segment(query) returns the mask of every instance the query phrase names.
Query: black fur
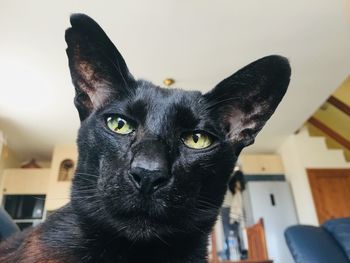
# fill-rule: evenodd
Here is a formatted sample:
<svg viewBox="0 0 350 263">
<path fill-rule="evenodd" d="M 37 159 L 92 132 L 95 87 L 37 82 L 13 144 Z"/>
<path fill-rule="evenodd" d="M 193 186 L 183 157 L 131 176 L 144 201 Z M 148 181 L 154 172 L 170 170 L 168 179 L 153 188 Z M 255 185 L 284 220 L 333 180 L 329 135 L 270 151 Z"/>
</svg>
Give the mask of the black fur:
<svg viewBox="0 0 350 263">
<path fill-rule="evenodd" d="M 38 228 L 35 236 L 40 251 L 55 262 L 182 262 L 206 262 L 208 236 L 214 224 L 227 187 L 227 181 L 238 156 L 243 147 L 252 144 L 256 135 L 274 111 L 284 94 L 289 83 L 290 69 L 287 59 L 279 56 L 269 56 L 252 63 L 217 85 L 212 91 L 203 95 L 197 91 L 186 91 L 175 89 L 163 89 L 143 80 L 135 80 L 129 71 L 123 58 L 96 22 L 86 15 L 76 14 L 71 17 L 71 27 L 66 31 L 67 51 L 72 78 L 76 91 L 75 102 L 81 121 L 78 137 L 79 161 L 73 181 L 70 203 L 49 218 Z M 145 193 L 137 189 L 130 175 L 135 166 L 149 177 L 161 175 L 165 183 L 155 191 Z M 180 139 L 185 132 L 201 130 L 209 134 L 215 139 L 210 147 L 200 150 L 189 149 Z M 134 124 L 137 130 L 127 135 L 118 135 L 106 127 L 106 117 L 117 113 Z M 25 244 L 19 251 L 26 258 Z"/>
</svg>

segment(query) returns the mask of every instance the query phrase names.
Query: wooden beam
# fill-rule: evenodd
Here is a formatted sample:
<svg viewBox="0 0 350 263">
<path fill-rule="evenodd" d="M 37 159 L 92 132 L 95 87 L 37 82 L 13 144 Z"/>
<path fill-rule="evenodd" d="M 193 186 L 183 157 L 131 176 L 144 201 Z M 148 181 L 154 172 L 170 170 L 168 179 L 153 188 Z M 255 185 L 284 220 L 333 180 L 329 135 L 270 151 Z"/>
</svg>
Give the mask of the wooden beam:
<svg viewBox="0 0 350 263">
<path fill-rule="evenodd" d="M 350 116 L 350 107 L 346 104 L 335 97 L 333 96 L 332 96 L 326 101 L 343 112 L 349 116 Z"/>
<path fill-rule="evenodd" d="M 326 134 L 332 138 L 344 147 L 350 150 L 350 142 L 342 136 L 337 133 L 327 126 L 315 118 L 313 117 L 312 117 L 307 121 L 311 124 L 322 131 Z"/>
</svg>

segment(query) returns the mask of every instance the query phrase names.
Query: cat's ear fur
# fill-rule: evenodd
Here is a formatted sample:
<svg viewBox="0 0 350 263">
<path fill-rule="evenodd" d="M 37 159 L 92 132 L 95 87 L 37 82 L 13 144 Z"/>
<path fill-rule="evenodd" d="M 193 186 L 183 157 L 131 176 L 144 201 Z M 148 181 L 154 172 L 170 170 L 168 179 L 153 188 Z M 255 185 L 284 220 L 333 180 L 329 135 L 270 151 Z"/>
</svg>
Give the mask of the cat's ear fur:
<svg viewBox="0 0 350 263">
<path fill-rule="evenodd" d="M 129 72 L 126 64 L 123 58 L 100 26 L 92 19 L 86 15 L 82 14 L 73 14 L 70 18 L 71 27 L 66 30 L 65 37 L 68 46 L 66 51 L 69 59 L 69 66 L 73 83 L 76 91 L 75 100 L 75 104 L 78 110 L 81 122 L 94 110 L 100 107 L 110 100 L 123 95 L 129 92 L 134 83 L 134 79 Z"/>
<path fill-rule="evenodd" d="M 211 91 L 204 95 L 209 104 L 209 108 L 217 119 L 218 117 L 226 130 L 228 139 L 239 145 L 239 151 L 244 147 L 253 143 L 256 136 L 273 113 L 284 95 L 287 89 L 290 79 L 291 70 L 287 59 L 280 56 L 273 55 L 255 61 L 221 82 Z"/>
</svg>

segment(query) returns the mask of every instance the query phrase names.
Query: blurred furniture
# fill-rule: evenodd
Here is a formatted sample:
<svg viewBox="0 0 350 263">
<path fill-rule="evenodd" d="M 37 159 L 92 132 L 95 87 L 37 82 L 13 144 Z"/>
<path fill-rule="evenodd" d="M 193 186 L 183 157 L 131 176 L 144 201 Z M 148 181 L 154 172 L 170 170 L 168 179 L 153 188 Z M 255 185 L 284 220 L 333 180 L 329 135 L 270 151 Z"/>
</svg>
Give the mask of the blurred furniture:
<svg viewBox="0 0 350 263">
<path fill-rule="evenodd" d="M 248 260 L 232 261 L 220 261 L 220 260 L 217 254 L 216 239 L 215 232 L 212 233 L 211 238 L 211 245 L 212 243 L 211 249 L 212 249 L 210 257 L 211 258 L 210 263 L 273 263 L 273 261 L 268 259 L 268 255 L 265 236 L 263 219 L 259 219 L 257 223 L 252 226 L 247 228 L 247 236 L 249 248 L 248 253 Z"/>
<path fill-rule="evenodd" d="M 4 240 L 5 239 L 18 231 L 20 231 L 19 230 L 18 226 L 14 223 L 12 219 L 5 210 L 1 207 L 0 208 L 0 241 Z"/>
<path fill-rule="evenodd" d="M 224 261 L 221 263 L 273 263 L 273 261 L 271 260 L 243 260 L 239 261 Z"/>
<path fill-rule="evenodd" d="M 254 225 L 250 227 L 246 228 L 247 233 L 248 245 L 249 248 L 248 253 L 248 259 L 251 260 L 268 260 L 268 255 L 266 241 L 265 236 L 263 219 L 261 217 L 258 222 Z"/>
<path fill-rule="evenodd" d="M 328 263 L 332 262 L 337 263 L 350 263 L 350 218 L 329 220 L 319 227 L 303 225 L 297 225 L 289 227 L 285 232 L 285 237 L 289 248 L 294 258 L 296 263 L 310 263 L 314 262 L 321 263 Z"/>
<path fill-rule="evenodd" d="M 23 169 L 35 169 L 40 168 L 42 167 L 38 164 L 37 163 L 35 159 L 33 157 L 31 160 L 22 164 L 21 167 Z"/>
</svg>

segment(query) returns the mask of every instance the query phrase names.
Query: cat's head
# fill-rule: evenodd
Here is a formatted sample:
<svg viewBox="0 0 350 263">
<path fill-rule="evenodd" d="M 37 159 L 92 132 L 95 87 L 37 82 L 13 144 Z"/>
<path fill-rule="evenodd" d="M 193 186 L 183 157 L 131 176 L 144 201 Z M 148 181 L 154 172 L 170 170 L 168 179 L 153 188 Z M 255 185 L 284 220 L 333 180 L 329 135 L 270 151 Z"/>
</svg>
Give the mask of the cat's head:
<svg viewBox="0 0 350 263">
<path fill-rule="evenodd" d="M 70 69 L 76 93 L 75 104 L 78 110 L 81 122 L 78 138 L 79 161 L 72 189 L 72 204 L 80 216 L 95 226 L 101 227 L 135 241 L 170 236 L 183 233 L 208 232 L 215 220 L 225 192 L 229 175 L 242 148 L 253 143 L 255 137 L 275 110 L 286 91 L 290 76 L 290 66 L 285 58 L 278 56 L 268 56 L 252 63 L 221 82 L 206 94 L 196 91 L 188 91 L 158 87 L 147 81 L 134 79 L 121 55 L 98 24 L 86 15 L 77 14 L 71 17 L 71 27 L 66 32 L 67 51 Z"/>
</svg>

